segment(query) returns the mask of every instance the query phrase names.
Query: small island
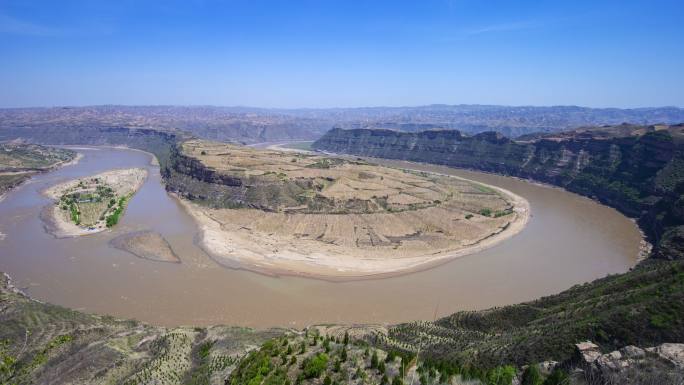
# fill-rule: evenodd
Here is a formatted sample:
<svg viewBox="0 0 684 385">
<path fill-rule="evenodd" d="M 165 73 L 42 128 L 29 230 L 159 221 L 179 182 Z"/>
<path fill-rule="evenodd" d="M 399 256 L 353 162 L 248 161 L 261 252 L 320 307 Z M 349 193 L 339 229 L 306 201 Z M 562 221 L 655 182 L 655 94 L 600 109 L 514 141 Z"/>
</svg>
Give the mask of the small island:
<svg viewBox="0 0 684 385">
<path fill-rule="evenodd" d="M 116 225 L 119 221 L 130 199 L 142 185 L 147 175 L 147 170 L 140 168 L 113 170 L 90 176 L 73 180 L 56 185 L 46 190 L 44 194 L 54 200 L 54 204 L 46 208 L 42 216 L 46 224 L 47 230 L 57 237 L 67 237 L 91 234 L 103 231 Z"/>
</svg>

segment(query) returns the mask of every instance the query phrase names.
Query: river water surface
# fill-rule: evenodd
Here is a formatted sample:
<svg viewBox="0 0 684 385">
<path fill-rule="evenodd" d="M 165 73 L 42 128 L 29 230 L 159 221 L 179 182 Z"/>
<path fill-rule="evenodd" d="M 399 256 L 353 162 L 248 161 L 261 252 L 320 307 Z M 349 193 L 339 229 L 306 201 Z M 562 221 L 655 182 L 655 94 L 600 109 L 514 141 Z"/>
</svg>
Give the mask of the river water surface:
<svg viewBox="0 0 684 385">
<path fill-rule="evenodd" d="M 194 244 L 197 228 L 192 219 L 163 188 L 158 167 L 151 165 L 151 155 L 139 151 L 109 148 L 78 149 L 84 156 L 78 164 L 37 176 L 9 194 L 0 203 L 0 232 L 7 236 L 0 243 L 0 269 L 13 277 L 15 284 L 37 299 L 84 311 L 136 319 L 162 325 L 194 325 L 227 324 L 257 327 L 286 326 L 302 327 L 314 323 L 393 323 L 444 315 L 460 310 L 470 310 L 515 303 L 559 292 L 574 285 L 615 273 L 626 272 L 636 261 L 641 237 L 634 223 L 614 210 L 577 195 L 511 178 L 442 167 L 386 160 L 381 163 L 452 174 L 505 188 L 530 201 L 532 215 L 528 225 L 521 233 L 487 250 L 466 256 L 427 270 L 396 277 L 345 282 L 333 282 L 297 277 L 271 277 L 243 270 L 234 270 L 220 266 Z M 43 189 L 63 181 L 112 169 L 144 166 L 151 173 L 144 185 L 131 201 L 121 222 L 114 230 L 78 238 L 56 239 L 44 231 L 39 212 L 51 202 L 40 194 Z M 148 261 L 109 246 L 109 241 L 116 236 L 136 230 L 154 230 L 166 238 L 182 261 L 179 265 Z"/>
</svg>

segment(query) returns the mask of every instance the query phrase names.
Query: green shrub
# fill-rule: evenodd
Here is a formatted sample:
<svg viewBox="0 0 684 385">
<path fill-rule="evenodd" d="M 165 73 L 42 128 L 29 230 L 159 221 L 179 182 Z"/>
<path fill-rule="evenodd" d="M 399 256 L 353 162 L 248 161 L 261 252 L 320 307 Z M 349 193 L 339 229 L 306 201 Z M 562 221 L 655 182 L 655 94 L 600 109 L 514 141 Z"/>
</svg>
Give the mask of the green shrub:
<svg viewBox="0 0 684 385">
<path fill-rule="evenodd" d="M 378 356 L 376 351 L 374 350 L 372 355 L 370 363 L 370 367 L 374 369 L 378 367 L 378 360 L 379 362 Z"/>
<path fill-rule="evenodd" d="M 108 227 L 112 227 L 117 224 L 123 211 L 124 206 L 126 203 L 126 197 L 121 197 L 118 202 L 118 206 L 111 215 L 107 216 L 106 221 L 106 226 Z"/>
<path fill-rule="evenodd" d="M 320 353 L 316 355 L 308 358 L 304 361 L 303 370 L 302 372 L 305 378 L 316 378 L 320 376 L 326 368 L 328 363 L 329 359 L 328 355 L 324 353 Z"/>
<path fill-rule="evenodd" d="M 488 385 L 511 385 L 512 381 L 516 374 L 515 367 L 506 365 L 508 366 L 503 366 L 497 367 L 491 370 L 488 374 L 485 383 Z"/>
<path fill-rule="evenodd" d="M 535 364 L 530 365 L 524 370 L 521 381 L 521 385 L 540 385 L 543 383 L 543 379 L 538 367 L 539 366 Z"/>
<path fill-rule="evenodd" d="M 543 383 L 543 385 L 569 385 L 569 377 L 566 372 L 558 368 L 553 370 L 551 374 L 549 375 Z"/>
</svg>

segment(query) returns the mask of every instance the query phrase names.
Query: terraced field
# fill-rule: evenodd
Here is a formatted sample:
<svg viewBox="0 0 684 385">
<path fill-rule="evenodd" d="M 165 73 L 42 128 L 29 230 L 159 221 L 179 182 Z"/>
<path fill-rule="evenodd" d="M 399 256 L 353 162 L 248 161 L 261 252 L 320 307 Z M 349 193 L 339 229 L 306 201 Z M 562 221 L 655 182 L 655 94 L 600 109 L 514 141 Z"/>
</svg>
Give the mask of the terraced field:
<svg viewBox="0 0 684 385">
<path fill-rule="evenodd" d="M 479 250 L 518 232 L 524 225 L 528 213 L 527 202 L 509 192 L 456 177 L 379 166 L 362 161 L 252 148 L 200 140 L 193 140 L 182 143 L 182 154 L 188 158 L 197 177 L 212 182 L 206 193 L 184 196 L 203 205 L 184 202 L 203 228 L 203 247 L 217 259 L 228 264 L 236 262 L 261 270 L 320 276 L 361 276 L 405 271 Z"/>
</svg>

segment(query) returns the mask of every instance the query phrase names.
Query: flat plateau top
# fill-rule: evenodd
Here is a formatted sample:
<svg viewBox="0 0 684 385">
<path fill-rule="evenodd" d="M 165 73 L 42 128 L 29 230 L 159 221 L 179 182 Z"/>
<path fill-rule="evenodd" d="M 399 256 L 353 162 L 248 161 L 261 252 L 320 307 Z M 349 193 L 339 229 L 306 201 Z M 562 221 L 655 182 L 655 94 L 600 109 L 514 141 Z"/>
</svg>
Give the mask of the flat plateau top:
<svg viewBox="0 0 684 385">
<path fill-rule="evenodd" d="M 317 199 L 336 202 L 327 213 L 367 213 L 390 212 L 423 209 L 457 202 L 464 211 L 478 214 L 483 210 L 495 213 L 507 210 L 510 206 L 504 197 L 497 191 L 467 180 L 433 174 L 409 171 L 375 165 L 362 161 L 353 161 L 316 155 L 281 152 L 199 140 L 184 142 L 183 150 L 186 155 L 196 158 L 205 165 L 223 174 L 241 178 L 247 184 L 269 183 L 273 185 L 294 185 L 282 189 L 292 198 L 290 206 L 282 206 L 283 211 L 299 209 Z M 290 202 L 284 198 L 281 202 Z"/>
</svg>

